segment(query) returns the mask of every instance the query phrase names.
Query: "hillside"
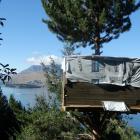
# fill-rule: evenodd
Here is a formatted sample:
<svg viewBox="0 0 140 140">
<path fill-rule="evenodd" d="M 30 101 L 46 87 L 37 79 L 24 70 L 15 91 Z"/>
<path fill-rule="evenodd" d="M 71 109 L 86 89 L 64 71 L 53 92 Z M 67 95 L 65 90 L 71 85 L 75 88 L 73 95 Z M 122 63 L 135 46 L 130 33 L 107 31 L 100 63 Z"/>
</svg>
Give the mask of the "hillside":
<svg viewBox="0 0 140 140">
<path fill-rule="evenodd" d="M 33 65 L 28 68 L 22 71 L 16 75 L 12 76 L 12 80 L 7 84 L 7 86 L 11 86 L 14 87 L 12 86 L 25 87 L 40 87 L 44 85 L 45 84 L 45 80 L 44 73 L 42 70 L 42 69 L 41 65 Z"/>
<path fill-rule="evenodd" d="M 14 87 L 23 87 L 27 88 L 25 87 L 31 88 L 33 87 L 38 88 L 43 86 L 47 83 L 45 83 L 46 79 L 44 75 L 44 71 L 42 70 L 42 66 L 40 65 L 33 65 L 28 68 L 22 71 L 16 75 L 12 76 L 12 80 L 8 83 L 7 82 L 7 86 Z M 60 75 L 61 73 L 60 65 L 56 65 L 57 73 L 57 75 Z M 48 65 L 47 67 L 46 65 L 45 71 L 49 71 L 50 65 Z"/>
<path fill-rule="evenodd" d="M 40 65 L 33 65 L 28 68 L 20 72 L 20 74 L 25 74 L 33 72 L 42 72 L 42 66 Z"/>
</svg>

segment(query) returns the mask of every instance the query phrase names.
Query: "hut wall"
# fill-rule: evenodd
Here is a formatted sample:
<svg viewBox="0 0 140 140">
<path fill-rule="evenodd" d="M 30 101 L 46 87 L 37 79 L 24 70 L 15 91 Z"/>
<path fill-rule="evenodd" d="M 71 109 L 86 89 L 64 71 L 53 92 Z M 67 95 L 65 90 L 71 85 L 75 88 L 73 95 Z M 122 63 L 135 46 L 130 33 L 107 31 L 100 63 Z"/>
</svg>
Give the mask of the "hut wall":
<svg viewBox="0 0 140 140">
<path fill-rule="evenodd" d="M 67 83 L 64 88 L 64 106 L 71 107 L 69 106 L 78 107 L 88 106 L 93 107 L 102 107 L 102 101 L 124 101 L 127 106 L 131 108 L 132 107 L 139 107 L 140 105 L 140 88 L 136 88 L 128 86 L 126 87 L 122 87 L 114 85 L 95 85 L 88 83 L 81 83 L 75 82 L 77 83 Z"/>
</svg>

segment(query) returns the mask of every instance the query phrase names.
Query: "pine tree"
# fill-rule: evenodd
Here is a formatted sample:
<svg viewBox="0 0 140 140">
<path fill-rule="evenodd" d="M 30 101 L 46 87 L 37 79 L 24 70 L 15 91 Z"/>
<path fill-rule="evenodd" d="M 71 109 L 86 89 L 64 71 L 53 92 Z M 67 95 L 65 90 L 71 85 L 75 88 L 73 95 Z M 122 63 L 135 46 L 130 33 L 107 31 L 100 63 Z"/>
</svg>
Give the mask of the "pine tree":
<svg viewBox="0 0 140 140">
<path fill-rule="evenodd" d="M 62 50 L 61 51 L 64 57 L 65 56 L 74 55 L 77 54 L 73 51 L 75 51 L 75 47 L 69 43 L 67 42 L 64 46 Z"/>
<path fill-rule="evenodd" d="M 100 47 L 101 49 L 103 43 L 106 43 L 114 39 L 118 38 L 120 34 L 124 32 L 129 30 L 131 26 L 130 14 L 137 10 L 140 6 L 140 1 L 135 2 L 135 0 L 42 0 L 42 3 L 45 11 L 49 18 L 45 20 L 43 20 L 48 26 L 51 31 L 54 32 L 61 41 L 68 41 L 78 46 L 82 46 L 84 47 L 89 46 L 93 49 L 95 49 L 95 54 L 100 54 Z"/>
<path fill-rule="evenodd" d="M 0 139 L 3 139 L 7 140 L 11 138 L 11 139 L 13 138 L 14 139 L 16 135 L 17 132 L 20 132 L 20 123 L 17 119 L 13 111 L 9 105 L 6 96 L 3 95 L 1 89 L 0 90 Z"/>
</svg>

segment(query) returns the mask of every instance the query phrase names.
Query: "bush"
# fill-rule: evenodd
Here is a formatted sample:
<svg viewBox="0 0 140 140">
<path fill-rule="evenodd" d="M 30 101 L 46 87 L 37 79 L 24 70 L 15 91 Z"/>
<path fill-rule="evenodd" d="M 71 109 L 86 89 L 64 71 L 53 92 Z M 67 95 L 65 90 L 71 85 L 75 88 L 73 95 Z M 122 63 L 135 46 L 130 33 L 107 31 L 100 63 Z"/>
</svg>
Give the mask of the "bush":
<svg viewBox="0 0 140 140">
<path fill-rule="evenodd" d="M 25 140 L 29 139 L 34 140 L 55 140 L 59 139 L 63 140 L 72 140 L 80 133 L 84 131 L 84 129 L 83 129 L 78 121 L 68 113 L 64 112 L 60 112 L 60 110 L 56 108 L 51 108 L 47 106 L 47 103 L 43 97 L 38 97 L 37 100 L 37 102 L 34 108 L 30 110 L 30 113 L 28 113 L 28 123 L 24 128 L 23 126 L 22 133 L 16 138 L 20 140 Z"/>
<path fill-rule="evenodd" d="M 135 132 L 133 128 L 127 126 L 127 124 L 125 122 L 116 120 L 117 119 L 111 119 L 108 125 L 107 124 L 107 128 L 105 128 L 104 134 L 102 139 L 105 140 L 113 140 L 111 139 L 116 140 L 140 140 L 140 136 Z"/>
</svg>

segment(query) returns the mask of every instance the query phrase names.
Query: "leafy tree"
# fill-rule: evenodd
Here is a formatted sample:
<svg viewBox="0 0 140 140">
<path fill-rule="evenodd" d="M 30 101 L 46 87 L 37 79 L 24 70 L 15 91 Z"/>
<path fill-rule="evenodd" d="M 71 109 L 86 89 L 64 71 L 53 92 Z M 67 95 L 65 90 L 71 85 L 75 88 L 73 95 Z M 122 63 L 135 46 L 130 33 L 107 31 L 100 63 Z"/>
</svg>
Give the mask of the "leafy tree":
<svg viewBox="0 0 140 140">
<path fill-rule="evenodd" d="M 48 107 L 48 104 L 45 98 L 41 96 L 42 97 L 37 97 L 36 104 L 34 108 L 30 110 L 30 111 L 28 114 L 28 120 L 27 125 L 22 128 L 22 132 L 21 134 L 17 136 L 17 140 L 25 140 L 29 139 L 38 140 L 55 140 L 59 139 L 64 140 L 74 140 L 77 135 L 78 134 L 83 132 L 83 128 L 81 127 L 79 122 L 73 117 L 69 116 L 71 115 L 65 112 L 61 112 L 56 108 L 51 107 L 53 108 Z"/>
<path fill-rule="evenodd" d="M 24 110 L 24 109 L 20 101 L 17 101 L 11 93 L 9 100 L 9 104 L 11 108 L 17 112 L 20 110 Z"/>
<path fill-rule="evenodd" d="M 0 139 L 4 139 L 7 140 L 11 138 L 15 138 L 17 132 L 20 132 L 20 123 L 17 119 L 13 111 L 9 105 L 6 97 L 3 95 L 1 89 L 0 92 Z"/>
<path fill-rule="evenodd" d="M 16 74 L 16 71 L 15 73 L 16 69 L 14 68 L 9 68 L 9 64 L 3 65 L 5 64 L 0 63 L 0 79 L 4 84 L 8 82 L 10 79 L 11 81 L 11 75 Z"/>
<path fill-rule="evenodd" d="M 26 123 L 28 120 L 27 116 L 28 112 L 25 108 L 25 107 L 22 106 L 21 102 L 16 100 L 13 95 L 10 95 L 9 102 L 8 100 L 10 108 L 13 110 L 14 115 L 15 115 L 17 120 L 19 121 L 20 125 L 21 128 L 23 126 L 26 125 Z"/>
<path fill-rule="evenodd" d="M 102 138 L 104 140 L 113 140 L 111 139 L 116 140 L 138 140 L 140 139 L 140 135 L 137 134 L 133 128 L 127 126 L 126 122 L 115 120 L 117 119 L 111 119 L 108 124 L 108 125 L 105 129 L 104 134 Z"/>
<path fill-rule="evenodd" d="M 131 26 L 130 14 L 136 11 L 140 6 L 140 1 L 130 0 L 93 0 L 95 1 L 89 0 L 41 0 L 45 11 L 48 16 L 48 19 L 42 21 L 47 24 L 50 30 L 51 31 L 56 34 L 58 38 L 62 41 L 68 41 L 72 43 L 73 44 L 77 44 L 77 46 L 84 46 L 82 47 L 91 46 L 93 50 L 94 48 L 95 50 L 95 54 L 97 55 L 101 54 L 100 49 L 102 46 L 102 44 L 110 41 L 119 37 L 120 34 L 124 32 L 129 30 Z"/>
<path fill-rule="evenodd" d="M 44 63 L 41 63 L 44 73 L 44 75 L 46 78 L 46 84 L 49 92 L 57 94 L 56 95 L 58 100 L 59 98 L 60 100 L 61 87 L 62 83 L 61 82 L 61 72 L 60 67 L 58 67 L 53 59 L 53 58 L 50 57 L 50 66 L 48 70 L 47 67 Z"/>
<path fill-rule="evenodd" d="M 65 56 L 73 55 L 75 50 L 74 46 L 72 46 L 72 45 L 67 43 L 64 47 L 62 51 L 62 54 Z"/>
<path fill-rule="evenodd" d="M 80 55 L 80 53 L 75 53 L 75 45 L 72 44 L 68 42 L 66 42 L 66 43 L 61 51 L 63 55 L 63 56 L 76 55 Z"/>
<path fill-rule="evenodd" d="M 34 111 L 38 110 L 44 112 L 48 111 L 49 109 L 49 104 L 46 99 L 45 96 L 43 96 L 39 95 L 41 96 L 36 96 L 36 103 L 33 109 Z"/>
</svg>

